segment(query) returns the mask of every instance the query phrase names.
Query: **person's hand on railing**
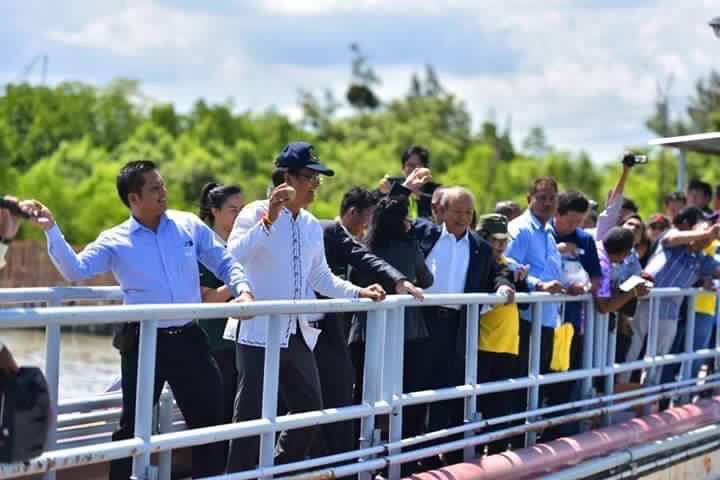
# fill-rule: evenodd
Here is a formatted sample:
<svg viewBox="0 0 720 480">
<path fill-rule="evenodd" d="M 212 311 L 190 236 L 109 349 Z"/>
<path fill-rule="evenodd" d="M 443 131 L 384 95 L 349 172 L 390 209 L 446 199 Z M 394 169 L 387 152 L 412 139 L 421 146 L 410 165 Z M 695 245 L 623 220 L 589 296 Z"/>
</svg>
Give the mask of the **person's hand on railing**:
<svg viewBox="0 0 720 480">
<path fill-rule="evenodd" d="M 359 298 L 366 298 L 370 299 L 374 301 L 381 301 L 385 299 L 386 293 L 382 286 L 378 284 L 373 284 L 369 286 L 361 289 L 359 293 Z"/>
<path fill-rule="evenodd" d="M 46 231 L 50 230 L 55 224 L 54 216 L 48 207 L 36 200 L 27 200 L 19 203 L 21 209 L 30 215 L 29 221 L 33 224 Z"/>
<path fill-rule="evenodd" d="M 588 285 L 585 285 L 576 283 L 567 287 L 566 292 L 567 294 L 575 296 L 577 295 L 581 295 L 587 293 L 589 290 Z"/>
<path fill-rule="evenodd" d="M 496 294 L 507 297 L 505 303 L 510 304 L 514 303 L 515 299 L 515 290 L 511 287 L 507 285 L 502 285 L 496 290 Z"/>
<path fill-rule="evenodd" d="M 536 287 L 536 291 L 555 294 L 560 293 L 558 294 L 566 293 L 566 291 L 562 284 L 559 280 L 551 280 L 553 281 L 544 282 L 542 281 L 537 283 Z"/>
<path fill-rule="evenodd" d="M 411 282 L 407 280 L 401 280 L 396 283 L 395 291 L 396 289 L 397 294 L 407 294 L 411 295 L 416 299 L 420 301 L 424 301 L 424 290 L 416 286 Z"/>
<path fill-rule="evenodd" d="M 229 303 L 250 303 L 254 301 L 254 297 L 251 292 L 247 291 L 243 291 L 236 297 L 232 299 Z M 249 316 L 247 317 L 232 317 L 240 320 L 245 320 L 253 318 Z"/>
</svg>

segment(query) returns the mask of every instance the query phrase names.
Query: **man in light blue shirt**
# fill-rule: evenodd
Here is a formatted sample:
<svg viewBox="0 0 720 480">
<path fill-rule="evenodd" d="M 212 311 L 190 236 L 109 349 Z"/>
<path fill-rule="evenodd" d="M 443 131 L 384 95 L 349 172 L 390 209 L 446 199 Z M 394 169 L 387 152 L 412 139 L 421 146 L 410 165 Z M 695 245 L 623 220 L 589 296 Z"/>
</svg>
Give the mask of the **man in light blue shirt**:
<svg viewBox="0 0 720 480">
<path fill-rule="evenodd" d="M 74 281 L 93 277 L 110 270 L 122 288 L 125 304 L 201 303 L 198 269 L 198 260 L 228 285 L 240 301 L 251 301 L 252 295 L 243 270 L 216 239 L 211 229 L 193 214 L 167 209 L 167 194 L 162 176 L 150 160 L 126 163 L 117 177 L 117 192 L 132 214 L 128 220 L 100 234 L 98 238 L 77 255 L 64 238 L 49 209 L 35 200 L 27 208 L 33 222 L 45 230 L 50 258 L 66 280 Z M 158 331 L 154 397 L 156 403 L 165 381 L 169 383 L 189 428 L 198 428 L 222 423 L 222 380 L 217 365 L 211 356 L 205 334 L 192 318 L 160 322 Z M 125 324 L 112 341 L 121 353 L 123 408 L 119 429 L 113 436 L 113 440 L 132 438 L 134 431 L 138 346 L 138 324 Z M 221 474 L 225 463 L 222 444 L 212 444 L 193 448 L 193 477 Z M 110 480 L 129 479 L 131 466 L 130 458 L 111 462 Z"/>
<path fill-rule="evenodd" d="M 554 293 L 566 293 L 560 281 L 562 273 L 561 259 L 550 222 L 556 212 L 558 204 L 558 185 L 552 177 L 540 177 L 531 183 L 528 194 L 528 209 L 508 224 L 508 231 L 511 237 L 506 256 L 515 263 L 529 266 L 527 281 L 530 291 Z M 540 373 L 549 373 L 553 351 L 554 331 L 561 323 L 559 303 L 544 303 L 542 307 L 540 362 Z M 519 360 L 521 369 L 527 375 L 529 363 L 529 347 L 531 332 L 532 309 L 521 311 Z M 565 402 L 569 399 L 568 389 L 561 384 L 551 384 L 541 388 L 540 399 L 547 396 L 547 405 L 553 405 Z M 521 411 L 526 409 L 524 403 L 515 407 Z"/>
</svg>

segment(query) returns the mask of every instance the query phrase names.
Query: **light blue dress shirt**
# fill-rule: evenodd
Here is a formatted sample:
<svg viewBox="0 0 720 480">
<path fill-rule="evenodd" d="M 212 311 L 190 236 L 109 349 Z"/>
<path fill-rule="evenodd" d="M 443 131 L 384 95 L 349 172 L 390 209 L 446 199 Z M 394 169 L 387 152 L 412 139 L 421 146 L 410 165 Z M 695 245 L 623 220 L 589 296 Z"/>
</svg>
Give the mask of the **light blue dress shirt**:
<svg viewBox="0 0 720 480">
<path fill-rule="evenodd" d="M 517 263 L 529 266 L 527 282 L 530 290 L 535 291 L 538 283 L 561 279 L 561 257 L 556 244 L 550 222 L 544 224 L 528 210 L 520 216 L 511 221 L 508 226 L 508 233 L 512 236 L 505 255 Z M 560 304 L 554 303 L 544 303 L 542 309 L 542 326 L 556 328 L 560 323 Z M 532 309 L 521 310 L 521 318 L 527 321 L 531 321 Z"/>
<path fill-rule="evenodd" d="M 234 261 L 224 247 L 215 237 L 214 232 L 196 216 L 191 213 L 169 210 L 162 216 L 156 233 L 132 218 L 102 233 L 78 255 L 65 240 L 57 224 L 46 232 L 49 256 L 66 281 L 74 281 L 91 278 L 99 274 L 111 271 L 122 289 L 125 304 L 153 304 L 198 303 L 202 302 L 199 282 L 198 261 L 229 286 L 236 295 L 243 291 L 251 291 L 242 267 Z M 159 321 L 159 328 L 185 325 L 194 319 Z"/>
</svg>

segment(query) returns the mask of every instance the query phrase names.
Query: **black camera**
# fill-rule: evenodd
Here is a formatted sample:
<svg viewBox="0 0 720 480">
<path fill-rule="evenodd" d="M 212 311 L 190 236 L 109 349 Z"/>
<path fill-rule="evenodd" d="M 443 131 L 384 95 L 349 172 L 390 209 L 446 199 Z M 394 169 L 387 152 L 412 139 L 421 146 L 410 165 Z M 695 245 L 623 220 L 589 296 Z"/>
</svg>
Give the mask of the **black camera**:
<svg viewBox="0 0 720 480">
<path fill-rule="evenodd" d="M 622 163 L 627 166 L 632 167 L 639 164 L 644 164 L 648 163 L 648 159 L 647 155 L 640 155 L 629 153 L 624 155 L 622 159 Z"/>
</svg>

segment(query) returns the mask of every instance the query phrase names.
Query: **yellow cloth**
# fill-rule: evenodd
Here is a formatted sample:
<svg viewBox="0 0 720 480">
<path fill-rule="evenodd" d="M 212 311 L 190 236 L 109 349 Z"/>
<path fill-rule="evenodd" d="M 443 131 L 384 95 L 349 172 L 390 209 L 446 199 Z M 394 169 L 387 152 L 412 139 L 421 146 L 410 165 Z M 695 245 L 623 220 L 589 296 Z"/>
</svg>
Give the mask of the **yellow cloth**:
<svg viewBox="0 0 720 480">
<path fill-rule="evenodd" d="M 554 336 L 553 351 L 550 368 L 551 370 L 559 372 L 568 370 L 570 366 L 570 354 L 571 344 L 574 333 L 574 326 L 570 323 L 564 323 L 554 330 Z"/>
<path fill-rule="evenodd" d="M 696 297 L 696 312 L 709 315 L 715 315 L 717 298 L 715 293 L 711 293 L 699 293 Z M 703 251 L 706 255 L 713 256 L 717 250 L 720 243 L 716 240 L 708 245 Z"/>
<path fill-rule="evenodd" d="M 419 210 L 418 212 L 419 205 L 417 200 L 413 194 L 412 193 L 409 197 L 408 212 L 411 219 L 415 219 L 419 217 Z"/>
<path fill-rule="evenodd" d="M 517 304 L 511 304 L 507 305 L 499 305 L 480 317 L 479 328 L 478 349 L 484 351 L 498 353 L 519 354 L 519 315 Z"/>
</svg>

